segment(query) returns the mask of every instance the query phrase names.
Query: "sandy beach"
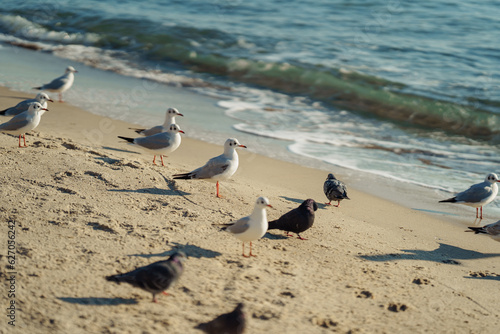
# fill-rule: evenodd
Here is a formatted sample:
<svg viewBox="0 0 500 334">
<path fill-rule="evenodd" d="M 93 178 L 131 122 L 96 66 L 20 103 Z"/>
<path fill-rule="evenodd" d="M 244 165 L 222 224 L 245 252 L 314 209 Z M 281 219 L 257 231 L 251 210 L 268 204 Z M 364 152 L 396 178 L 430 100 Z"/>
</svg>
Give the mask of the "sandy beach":
<svg viewBox="0 0 500 334">
<path fill-rule="evenodd" d="M 252 142 L 242 142 L 250 151 L 240 150 L 240 168 L 230 181 L 221 182 L 222 199 L 215 198 L 215 184 L 203 181 L 173 180 L 171 175 L 190 171 L 223 151 L 221 146 L 190 139 L 188 127 L 179 149 L 165 158 L 165 167 L 152 165 L 152 154 L 137 150 L 118 139 L 118 135 L 135 137 L 130 124 L 95 115 L 65 103 L 51 103 L 38 128 L 26 135 L 28 148 L 17 148 L 17 137 L 0 133 L 1 186 L 0 191 L 1 246 L 1 275 L 4 286 L 0 298 L 4 311 L 0 326 L 0 333 L 202 333 L 193 327 L 231 310 L 240 302 L 245 302 L 249 333 L 496 333 L 500 325 L 498 285 L 500 281 L 500 244 L 486 236 L 465 233 L 459 225 L 349 188 L 350 201 L 342 201 L 340 208 L 324 206 L 323 183 L 328 173 L 251 153 Z M 308 198 L 316 199 L 319 206 L 313 227 L 301 235 L 309 240 L 285 237 L 280 231 L 273 231 L 254 243 L 255 258 L 241 257 L 241 242 L 212 224 L 226 223 L 250 214 L 257 196 L 268 196 L 273 208 L 268 210 L 269 219 L 276 219 Z M 168 296 L 160 295 L 158 304 L 151 301 L 151 294 L 124 284 L 118 285 L 106 281 L 104 277 L 165 259 L 177 250 L 184 250 L 188 256 L 183 274 Z M 0 110 L 35 95 L 0 88 Z M 8 267 L 8 230 L 15 231 L 15 269 Z M 15 327 L 8 324 L 10 320 L 5 311 L 15 300 Z M 8 295 L 13 285 L 16 296 Z M 2 123 L 10 118 L 0 117 Z"/>
</svg>

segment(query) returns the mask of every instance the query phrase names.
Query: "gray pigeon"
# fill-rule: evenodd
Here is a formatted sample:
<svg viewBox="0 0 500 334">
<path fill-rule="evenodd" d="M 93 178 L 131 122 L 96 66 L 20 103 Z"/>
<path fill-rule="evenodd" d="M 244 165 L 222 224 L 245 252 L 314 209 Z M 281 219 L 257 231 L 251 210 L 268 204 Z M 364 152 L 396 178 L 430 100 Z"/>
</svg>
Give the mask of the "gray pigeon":
<svg viewBox="0 0 500 334">
<path fill-rule="evenodd" d="M 211 321 L 206 323 L 202 323 L 194 328 L 199 329 L 209 334 L 241 334 L 245 332 L 246 322 L 245 315 L 243 311 L 244 303 L 239 303 L 233 311 L 229 313 L 223 314 Z"/>
<path fill-rule="evenodd" d="M 157 303 L 156 295 L 161 292 L 165 294 L 164 290 L 168 289 L 179 277 L 183 271 L 183 262 L 186 258 L 186 256 L 183 252 L 179 251 L 166 260 L 156 262 L 146 266 L 138 268 L 128 273 L 107 276 L 106 280 L 118 283 L 119 284 L 123 282 L 130 284 L 133 286 L 140 288 L 153 294 L 153 302 Z"/>
<path fill-rule="evenodd" d="M 275 229 L 279 229 L 285 231 L 287 234 L 287 236 L 293 236 L 288 232 L 292 232 L 297 234 L 299 239 L 304 240 L 308 240 L 300 236 L 300 234 L 308 229 L 313 225 L 315 216 L 315 212 L 318 208 L 317 203 L 312 199 L 307 199 L 298 207 L 286 213 L 276 220 L 269 222 L 268 230 Z"/>
<path fill-rule="evenodd" d="M 342 181 L 336 179 L 334 175 L 330 173 L 325 181 L 323 189 L 325 194 L 329 201 L 326 205 L 331 205 L 331 201 L 338 200 L 338 204 L 333 206 L 340 207 L 340 201 L 344 199 L 349 199 L 346 186 Z"/>
</svg>

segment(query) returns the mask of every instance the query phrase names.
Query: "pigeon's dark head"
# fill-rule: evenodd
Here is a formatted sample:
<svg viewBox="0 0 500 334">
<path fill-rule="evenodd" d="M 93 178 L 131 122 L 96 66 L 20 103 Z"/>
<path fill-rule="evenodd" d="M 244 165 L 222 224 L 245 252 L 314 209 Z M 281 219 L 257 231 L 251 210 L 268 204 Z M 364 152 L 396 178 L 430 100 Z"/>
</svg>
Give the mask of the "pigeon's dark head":
<svg viewBox="0 0 500 334">
<path fill-rule="evenodd" d="M 302 204 L 302 206 L 311 209 L 312 211 L 316 211 L 318 209 L 318 205 L 317 204 L 313 199 L 306 199 Z"/>
<path fill-rule="evenodd" d="M 334 175 L 331 173 L 329 173 L 327 177 L 327 180 L 335 180 L 336 179 Z"/>
</svg>

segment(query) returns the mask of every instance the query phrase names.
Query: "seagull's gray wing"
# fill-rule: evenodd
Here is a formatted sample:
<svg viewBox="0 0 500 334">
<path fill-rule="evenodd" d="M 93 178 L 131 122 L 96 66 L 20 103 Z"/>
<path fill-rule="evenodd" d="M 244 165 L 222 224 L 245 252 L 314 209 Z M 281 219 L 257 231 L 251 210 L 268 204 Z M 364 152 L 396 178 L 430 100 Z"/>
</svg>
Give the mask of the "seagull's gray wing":
<svg viewBox="0 0 500 334">
<path fill-rule="evenodd" d="M 164 127 L 160 125 L 147 129 L 143 130 L 140 134 L 144 135 L 145 136 L 149 136 L 164 132 Z"/>
<path fill-rule="evenodd" d="M 472 186 L 468 189 L 456 195 L 456 202 L 462 202 L 475 203 L 480 202 L 492 194 L 493 190 L 489 183 L 484 182 L 482 183 L 476 184 Z"/>
<path fill-rule="evenodd" d="M 27 112 L 24 112 L 14 117 L 7 122 L 2 124 L 0 124 L 0 130 L 7 131 L 14 131 L 28 125 L 30 121 Z"/>
<path fill-rule="evenodd" d="M 248 229 L 250 225 L 249 224 L 250 219 L 247 215 L 247 217 L 244 217 L 235 222 L 231 225 L 226 228 L 227 231 L 234 234 L 239 234 L 244 232 Z"/>
<path fill-rule="evenodd" d="M 171 139 L 172 139 L 169 134 L 170 133 L 158 133 L 158 134 L 150 136 L 144 137 L 139 137 L 134 140 L 134 143 L 138 145 L 147 149 L 153 150 L 162 149 L 171 145 Z"/>
<path fill-rule="evenodd" d="M 42 89 L 51 90 L 58 90 L 65 85 L 68 81 L 68 77 L 65 75 L 55 79 L 49 83 L 43 85 L 42 88 Z"/>
<path fill-rule="evenodd" d="M 30 104 L 38 101 L 35 99 L 28 99 L 20 102 L 15 106 L 4 110 L 1 114 L 7 116 L 12 116 L 17 115 L 23 112 L 28 110 Z"/>
<path fill-rule="evenodd" d="M 224 172 L 228 168 L 230 164 L 228 160 L 224 155 L 220 155 L 211 159 L 203 166 L 193 171 L 191 174 L 193 174 L 195 178 L 200 179 L 204 179 L 211 178 Z"/>
<path fill-rule="evenodd" d="M 484 230 L 489 234 L 495 236 L 500 236 L 500 222 L 495 222 L 497 223 L 494 223 L 484 226 Z"/>
</svg>

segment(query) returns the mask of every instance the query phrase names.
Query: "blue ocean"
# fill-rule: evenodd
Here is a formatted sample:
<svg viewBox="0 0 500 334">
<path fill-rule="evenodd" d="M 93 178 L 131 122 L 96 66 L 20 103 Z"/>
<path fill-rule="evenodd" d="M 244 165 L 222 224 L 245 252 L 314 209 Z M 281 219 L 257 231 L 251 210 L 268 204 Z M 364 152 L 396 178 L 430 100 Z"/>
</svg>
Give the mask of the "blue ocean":
<svg viewBox="0 0 500 334">
<path fill-rule="evenodd" d="M 370 176 L 424 187 L 441 196 L 448 196 L 482 180 L 490 171 L 499 173 L 500 151 L 500 47 L 498 36 L 500 29 L 500 7 L 496 1 L 462 1 L 440 0 L 425 2 L 389 0 L 295 0 L 279 1 L 205 0 L 179 1 L 155 0 L 147 2 L 123 1 L 4 1 L 0 9 L 0 84 L 14 89 L 36 93 L 30 88 L 62 74 L 68 64 L 80 70 L 66 100 L 92 112 L 144 125 L 161 124 L 166 107 L 174 106 L 187 115 L 180 123 L 191 127 L 190 136 L 218 143 L 229 135 L 254 139 L 255 150 L 261 153 L 335 171 L 341 169 L 360 183 L 370 183 Z M 196 111 L 183 91 L 213 101 L 213 107 Z M 372 191 L 383 197 L 385 190 L 377 187 Z M 141 80 L 143 90 L 133 90 Z"/>
</svg>

